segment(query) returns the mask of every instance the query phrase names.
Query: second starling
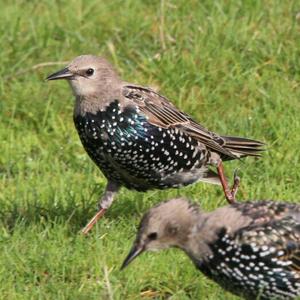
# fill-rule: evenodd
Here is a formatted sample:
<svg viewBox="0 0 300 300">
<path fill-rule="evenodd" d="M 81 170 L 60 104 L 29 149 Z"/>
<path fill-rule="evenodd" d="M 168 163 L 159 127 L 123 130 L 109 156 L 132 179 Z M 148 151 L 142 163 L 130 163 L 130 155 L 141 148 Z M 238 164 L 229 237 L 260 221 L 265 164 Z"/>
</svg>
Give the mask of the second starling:
<svg viewBox="0 0 300 300">
<path fill-rule="evenodd" d="M 226 198 L 230 203 L 234 202 L 239 181 L 237 177 L 231 190 L 224 175 L 222 162 L 247 156 L 259 156 L 263 143 L 245 138 L 222 136 L 209 131 L 186 114 L 177 109 L 167 98 L 149 88 L 126 82 L 122 80 L 112 66 L 103 58 L 90 55 L 84 55 L 76 58 L 64 69 L 48 76 L 48 80 L 67 79 L 73 90 L 76 100 L 74 112 L 74 122 L 83 145 L 90 157 L 102 171 L 108 181 L 104 195 L 99 199 L 99 210 L 82 232 L 87 233 L 110 206 L 117 192 L 122 186 L 140 191 L 146 191 L 152 189 L 178 188 L 200 181 L 222 185 Z M 210 166 L 217 167 L 218 175 L 211 170 Z"/>
<path fill-rule="evenodd" d="M 165 202 L 151 209 L 144 216 L 140 224 L 136 240 L 129 254 L 123 264 L 122 268 L 126 267 L 131 261 L 144 251 L 176 247 L 182 249 L 191 259 L 199 270 L 226 289 L 249 300 L 258 299 L 292 299 L 300 296 L 300 205 L 267 201 L 235 203 L 230 206 L 224 207 L 208 213 L 200 211 L 198 207 L 183 199 L 179 198 Z"/>
</svg>

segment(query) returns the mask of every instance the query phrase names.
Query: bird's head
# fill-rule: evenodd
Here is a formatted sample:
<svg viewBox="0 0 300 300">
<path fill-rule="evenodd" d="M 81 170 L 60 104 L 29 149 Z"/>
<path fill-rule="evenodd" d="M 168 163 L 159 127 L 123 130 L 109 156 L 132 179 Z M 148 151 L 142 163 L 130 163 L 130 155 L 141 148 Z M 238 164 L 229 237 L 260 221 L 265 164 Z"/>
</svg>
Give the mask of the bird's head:
<svg viewBox="0 0 300 300">
<path fill-rule="evenodd" d="M 61 70 L 50 75 L 45 79 L 50 80 L 58 80 L 63 79 L 68 80 L 76 96 L 82 97 L 99 94 L 103 88 L 107 85 L 111 85 L 114 83 L 119 81 L 119 77 L 113 67 L 104 58 L 92 55 L 82 55 L 77 57 L 72 61 L 66 67 Z"/>
<path fill-rule="evenodd" d="M 181 198 L 176 198 L 162 203 L 157 206 L 150 209 L 143 217 L 140 223 L 136 239 L 128 255 L 122 265 L 121 269 L 125 268 L 130 262 L 143 252 L 149 250 L 157 250 L 172 247 L 177 247 L 184 248 L 184 245 L 188 238 L 193 224 L 195 224 L 195 218 L 198 212 L 198 209 L 185 199 Z"/>
</svg>

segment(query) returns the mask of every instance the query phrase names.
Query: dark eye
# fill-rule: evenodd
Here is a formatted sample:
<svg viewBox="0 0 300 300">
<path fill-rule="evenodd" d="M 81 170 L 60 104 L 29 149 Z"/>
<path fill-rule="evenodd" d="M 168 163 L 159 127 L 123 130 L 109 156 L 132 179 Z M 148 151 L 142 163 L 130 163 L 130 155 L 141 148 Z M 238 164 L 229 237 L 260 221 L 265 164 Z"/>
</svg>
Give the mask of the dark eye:
<svg viewBox="0 0 300 300">
<path fill-rule="evenodd" d="M 150 233 L 148 236 L 148 239 L 151 240 L 156 240 L 157 238 L 157 233 L 156 232 L 152 232 L 154 233 Z"/>
<path fill-rule="evenodd" d="M 88 76 L 92 76 L 94 73 L 94 69 L 90 68 L 86 70 L 86 75 Z"/>
</svg>

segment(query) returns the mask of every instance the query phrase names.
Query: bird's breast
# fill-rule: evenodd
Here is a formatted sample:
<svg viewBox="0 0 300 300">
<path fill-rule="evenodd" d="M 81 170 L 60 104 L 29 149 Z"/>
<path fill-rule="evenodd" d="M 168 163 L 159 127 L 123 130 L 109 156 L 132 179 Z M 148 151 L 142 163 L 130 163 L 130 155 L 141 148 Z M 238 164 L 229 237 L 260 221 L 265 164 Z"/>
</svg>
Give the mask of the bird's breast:
<svg viewBox="0 0 300 300">
<path fill-rule="evenodd" d="M 157 181 L 158 184 L 172 186 L 173 183 L 168 181 L 161 182 L 161 178 L 187 170 L 196 168 L 201 165 L 206 158 L 203 149 L 199 150 L 197 146 L 197 142 L 176 128 L 163 128 L 149 123 L 147 117 L 139 111 L 138 107 L 128 106 L 123 108 L 119 101 L 115 100 L 103 110 L 93 113 L 86 113 L 83 115 L 78 115 L 74 117 L 74 122 L 81 140 L 86 150 L 99 167 L 102 169 L 105 164 L 109 164 L 113 168 L 125 171 L 135 178 L 143 178 L 146 180 Z"/>
</svg>

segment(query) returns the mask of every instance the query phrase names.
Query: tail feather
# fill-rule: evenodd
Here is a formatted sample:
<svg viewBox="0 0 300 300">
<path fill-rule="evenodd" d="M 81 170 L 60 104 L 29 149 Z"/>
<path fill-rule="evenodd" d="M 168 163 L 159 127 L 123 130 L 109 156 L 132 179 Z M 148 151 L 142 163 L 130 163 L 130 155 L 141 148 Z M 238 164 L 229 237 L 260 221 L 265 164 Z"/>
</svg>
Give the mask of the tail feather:
<svg viewBox="0 0 300 300">
<path fill-rule="evenodd" d="M 228 149 L 233 154 L 239 158 L 246 156 L 253 156 L 257 157 L 261 156 L 261 152 L 266 150 L 263 148 L 265 145 L 265 143 L 258 141 L 250 139 L 238 137 L 226 136 L 222 136 L 222 137 L 225 141 L 225 143 L 224 148 Z"/>
</svg>

